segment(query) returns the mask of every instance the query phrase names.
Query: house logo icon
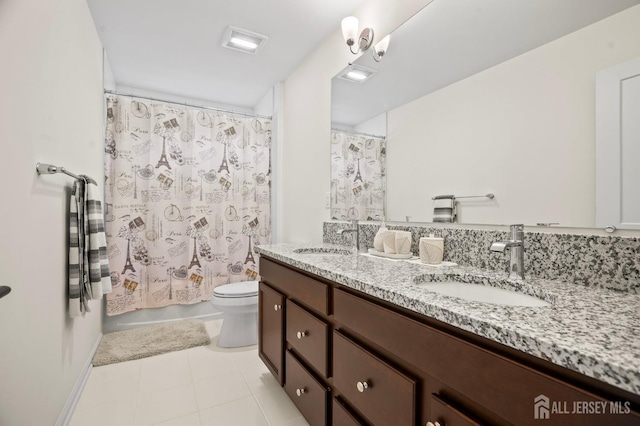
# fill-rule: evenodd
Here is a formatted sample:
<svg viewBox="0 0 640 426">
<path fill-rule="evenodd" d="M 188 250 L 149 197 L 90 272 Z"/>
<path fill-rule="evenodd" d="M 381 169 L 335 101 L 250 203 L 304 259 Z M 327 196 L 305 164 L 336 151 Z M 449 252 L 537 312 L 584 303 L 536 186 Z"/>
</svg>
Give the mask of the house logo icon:
<svg viewBox="0 0 640 426">
<path fill-rule="evenodd" d="M 534 419 L 549 419 L 550 412 L 549 407 L 550 409 L 550 401 L 548 397 L 542 394 L 534 398 Z"/>
</svg>

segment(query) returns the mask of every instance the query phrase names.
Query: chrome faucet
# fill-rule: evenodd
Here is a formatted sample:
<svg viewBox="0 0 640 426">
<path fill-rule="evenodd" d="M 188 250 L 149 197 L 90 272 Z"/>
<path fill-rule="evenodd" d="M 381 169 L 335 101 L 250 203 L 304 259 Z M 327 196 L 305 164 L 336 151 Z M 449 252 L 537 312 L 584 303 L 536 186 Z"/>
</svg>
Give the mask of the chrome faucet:
<svg viewBox="0 0 640 426">
<path fill-rule="evenodd" d="M 356 251 L 358 252 L 360 251 L 359 242 L 359 231 L 358 220 L 351 220 L 352 228 L 341 229 L 337 231 L 337 235 L 342 235 L 346 233 L 354 233 L 355 245 Z"/>
<path fill-rule="evenodd" d="M 524 279 L 524 225 L 520 224 L 510 225 L 510 240 L 505 242 L 494 242 L 490 247 L 491 251 L 504 253 L 505 250 L 510 249 L 509 279 Z"/>
</svg>

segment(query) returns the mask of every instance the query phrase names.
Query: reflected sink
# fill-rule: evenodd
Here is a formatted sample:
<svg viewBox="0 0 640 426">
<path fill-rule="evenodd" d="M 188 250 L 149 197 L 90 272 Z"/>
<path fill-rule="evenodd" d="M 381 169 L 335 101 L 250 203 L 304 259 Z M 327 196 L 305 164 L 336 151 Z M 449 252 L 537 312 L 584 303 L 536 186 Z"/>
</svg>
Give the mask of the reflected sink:
<svg viewBox="0 0 640 426">
<path fill-rule="evenodd" d="M 508 306 L 544 307 L 552 305 L 553 297 L 545 294 L 538 294 L 534 295 L 526 293 L 534 292 L 526 284 L 518 283 L 513 283 L 506 280 L 496 280 L 492 282 L 488 279 L 477 279 L 476 282 L 463 282 L 455 277 L 439 276 L 423 277 L 416 279 L 417 286 L 426 290 L 443 295 L 473 301 Z M 468 281 L 470 277 L 466 277 L 464 281 Z M 439 278 L 437 282 L 432 281 Z M 421 281 L 431 281 L 429 282 L 419 282 Z M 521 288 L 512 288 L 518 286 Z"/>
<path fill-rule="evenodd" d="M 350 255 L 354 253 L 351 250 L 345 249 L 325 247 L 320 247 L 316 248 L 308 248 L 294 249 L 293 252 L 299 254 L 308 254 L 329 255 Z"/>
</svg>

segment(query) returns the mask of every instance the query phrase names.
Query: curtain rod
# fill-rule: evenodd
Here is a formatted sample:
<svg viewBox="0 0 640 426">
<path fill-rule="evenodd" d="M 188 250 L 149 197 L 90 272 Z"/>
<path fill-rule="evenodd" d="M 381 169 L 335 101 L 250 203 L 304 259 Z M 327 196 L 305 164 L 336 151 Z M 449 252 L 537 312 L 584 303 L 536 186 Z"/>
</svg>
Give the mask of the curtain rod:
<svg viewBox="0 0 640 426">
<path fill-rule="evenodd" d="M 173 101 L 162 99 L 146 96 L 140 96 L 132 94 L 128 94 L 115 91 L 107 90 L 105 88 L 104 93 L 107 94 L 136 98 L 143 99 L 151 101 L 155 101 L 177 105 L 181 105 L 201 109 L 238 115 L 243 115 L 247 117 L 253 117 L 272 120 L 272 116 L 267 116 L 251 113 L 238 112 L 236 111 L 217 108 L 200 105 L 189 104 L 185 102 L 181 103 L 182 102 Z"/>
<path fill-rule="evenodd" d="M 332 131 L 335 131 L 354 135 L 365 136 L 373 137 L 377 138 L 386 139 L 386 136 L 377 135 L 373 134 L 363 133 L 351 131 L 344 130 L 336 128 L 331 128 Z"/>
</svg>

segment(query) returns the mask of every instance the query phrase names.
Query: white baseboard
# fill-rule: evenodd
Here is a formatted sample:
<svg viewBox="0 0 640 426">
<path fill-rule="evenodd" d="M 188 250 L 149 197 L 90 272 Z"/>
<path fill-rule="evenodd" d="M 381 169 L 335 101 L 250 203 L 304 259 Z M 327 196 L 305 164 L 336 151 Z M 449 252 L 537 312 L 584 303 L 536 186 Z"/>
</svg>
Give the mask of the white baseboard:
<svg viewBox="0 0 640 426">
<path fill-rule="evenodd" d="M 92 367 L 92 361 L 104 334 L 100 333 L 80 374 L 56 422 L 55 426 L 67 426 L 71 420 L 72 416 L 74 412 L 83 390 L 90 375 Z"/>
</svg>

